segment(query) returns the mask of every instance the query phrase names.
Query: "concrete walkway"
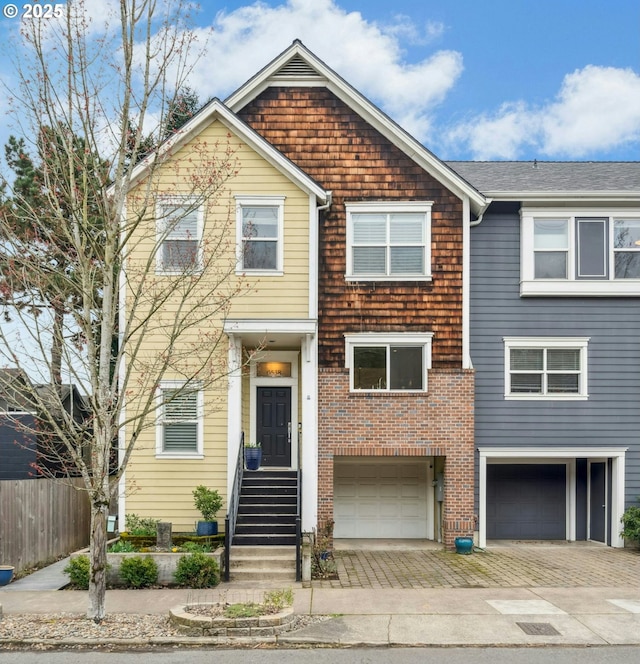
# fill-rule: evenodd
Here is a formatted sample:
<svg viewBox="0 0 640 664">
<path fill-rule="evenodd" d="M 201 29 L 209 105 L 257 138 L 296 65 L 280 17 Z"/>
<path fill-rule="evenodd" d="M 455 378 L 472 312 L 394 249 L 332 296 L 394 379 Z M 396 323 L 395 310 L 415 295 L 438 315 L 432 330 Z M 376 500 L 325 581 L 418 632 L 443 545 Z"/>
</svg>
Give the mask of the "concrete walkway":
<svg viewBox="0 0 640 664">
<path fill-rule="evenodd" d="M 341 576 L 340 581 L 313 581 L 311 588 L 293 584 L 295 613 L 332 616 L 329 620 L 313 624 L 291 633 L 260 640 L 268 645 L 392 646 L 571 645 L 575 646 L 640 645 L 640 552 L 589 545 L 520 544 L 516 546 L 492 545 L 487 552 L 464 556 L 436 550 L 410 551 L 337 550 L 335 554 Z M 259 601 L 268 582 L 247 586 L 232 582 L 207 591 L 176 589 L 144 590 L 108 590 L 106 604 L 109 613 L 165 614 L 173 607 L 196 601 Z M 0 599 L 5 615 L 27 613 L 86 612 L 87 592 L 33 590 L 18 581 L 0 590 Z M 164 645 L 177 642 L 204 646 L 221 644 L 215 637 L 200 639 L 151 639 L 145 645 Z M 31 576 L 47 573 L 44 569 Z"/>
<path fill-rule="evenodd" d="M 23 591 L 45 591 L 58 590 L 63 588 L 69 584 L 69 577 L 63 570 L 69 562 L 69 557 L 61 560 L 20 579 L 15 580 L 7 586 L 0 588 L 0 592 Z"/>
</svg>

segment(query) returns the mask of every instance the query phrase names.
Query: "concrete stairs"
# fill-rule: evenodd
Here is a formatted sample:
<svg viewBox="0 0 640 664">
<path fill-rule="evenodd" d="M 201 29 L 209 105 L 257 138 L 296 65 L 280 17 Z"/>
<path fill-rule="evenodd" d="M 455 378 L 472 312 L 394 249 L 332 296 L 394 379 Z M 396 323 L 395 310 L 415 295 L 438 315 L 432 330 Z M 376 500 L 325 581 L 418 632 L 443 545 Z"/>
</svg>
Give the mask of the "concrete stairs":
<svg viewBox="0 0 640 664">
<path fill-rule="evenodd" d="M 295 546 L 232 546 L 230 553 L 230 581 L 259 581 L 280 582 L 284 584 L 290 584 L 295 582 L 296 573 L 295 552 Z"/>
</svg>

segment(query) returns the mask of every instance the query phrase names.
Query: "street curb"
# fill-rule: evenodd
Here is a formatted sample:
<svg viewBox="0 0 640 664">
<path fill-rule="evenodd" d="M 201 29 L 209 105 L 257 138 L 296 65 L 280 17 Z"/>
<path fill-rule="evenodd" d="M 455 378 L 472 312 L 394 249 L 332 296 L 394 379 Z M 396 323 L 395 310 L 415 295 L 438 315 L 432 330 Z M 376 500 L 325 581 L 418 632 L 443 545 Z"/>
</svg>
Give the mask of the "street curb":
<svg viewBox="0 0 640 664">
<path fill-rule="evenodd" d="M 136 649 L 167 647 L 220 647 L 240 649 L 261 646 L 276 648 L 281 647 L 309 646 L 322 647 L 341 648 L 352 647 L 336 642 L 320 642 L 312 640 L 296 639 L 282 639 L 277 636 L 269 636 L 264 638 L 250 637 L 154 637 L 146 639 L 120 639 L 116 638 L 102 639 L 0 639 L 0 652 L 15 649 L 59 650 L 72 649 L 106 650 L 116 648 Z M 379 647 L 379 644 L 362 644 L 363 647 Z"/>
</svg>

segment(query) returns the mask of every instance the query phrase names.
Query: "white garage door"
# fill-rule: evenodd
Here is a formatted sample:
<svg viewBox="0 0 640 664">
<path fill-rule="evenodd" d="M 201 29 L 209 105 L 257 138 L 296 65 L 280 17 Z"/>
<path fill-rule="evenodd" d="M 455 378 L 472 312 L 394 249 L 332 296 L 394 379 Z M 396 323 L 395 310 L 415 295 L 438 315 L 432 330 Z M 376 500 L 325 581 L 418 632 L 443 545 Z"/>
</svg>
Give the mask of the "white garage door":
<svg viewBox="0 0 640 664">
<path fill-rule="evenodd" d="M 427 538 L 427 469 L 425 463 L 395 463 L 388 461 L 380 463 L 336 462 L 334 469 L 334 538 Z"/>
</svg>

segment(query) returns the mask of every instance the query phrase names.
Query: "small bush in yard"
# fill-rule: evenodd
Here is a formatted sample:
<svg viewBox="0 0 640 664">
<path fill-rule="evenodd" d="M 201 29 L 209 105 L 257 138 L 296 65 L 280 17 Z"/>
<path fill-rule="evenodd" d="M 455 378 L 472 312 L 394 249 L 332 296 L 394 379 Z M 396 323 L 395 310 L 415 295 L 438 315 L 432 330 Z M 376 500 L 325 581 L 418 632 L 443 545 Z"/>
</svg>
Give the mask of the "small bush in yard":
<svg viewBox="0 0 640 664">
<path fill-rule="evenodd" d="M 149 518 L 143 518 L 135 514 L 125 514 L 125 529 L 128 534 L 138 536 L 155 536 L 157 533 L 157 527 L 160 520 Z"/>
<path fill-rule="evenodd" d="M 291 606 L 293 603 L 293 592 L 291 588 L 279 590 L 267 591 L 264 594 L 263 603 L 266 608 L 268 613 L 276 613 L 282 611 L 284 607 Z"/>
<path fill-rule="evenodd" d="M 71 559 L 63 571 L 69 575 L 72 586 L 76 588 L 85 590 L 89 588 L 90 570 L 90 564 L 89 557 L 85 555 L 80 555 Z"/>
<path fill-rule="evenodd" d="M 157 583 L 158 577 L 158 567 L 156 561 L 150 557 L 137 556 L 123 559 L 120 566 L 120 575 L 127 587 L 136 588 L 142 588 L 151 586 Z"/>
<path fill-rule="evenodd" d="M 174 575 L 176 582 L 182 586 L 194 588 L 204 588 L 216 586 L 220 581 L 220 571 L 216 560 L 212 557 L 208 556 L 201 552 L 195 552 L 191 554 L 183 556 L 178 561 Z"/>
<path fill-rule="evenodd" d="M 636 541 L 640 544 L 640 506 L 630 506 L 624 512 L 621 520 L 623 525 L 623 529 L 621 533 L 622 537 L 626 540 Z"/>
<path fill-rule="evenodd" d="M 136 552 L 136 548 L 134 544 L 126 540 L 120 539 L 108 547 L 108 552 L 111 553 Z"/>
</svg>

